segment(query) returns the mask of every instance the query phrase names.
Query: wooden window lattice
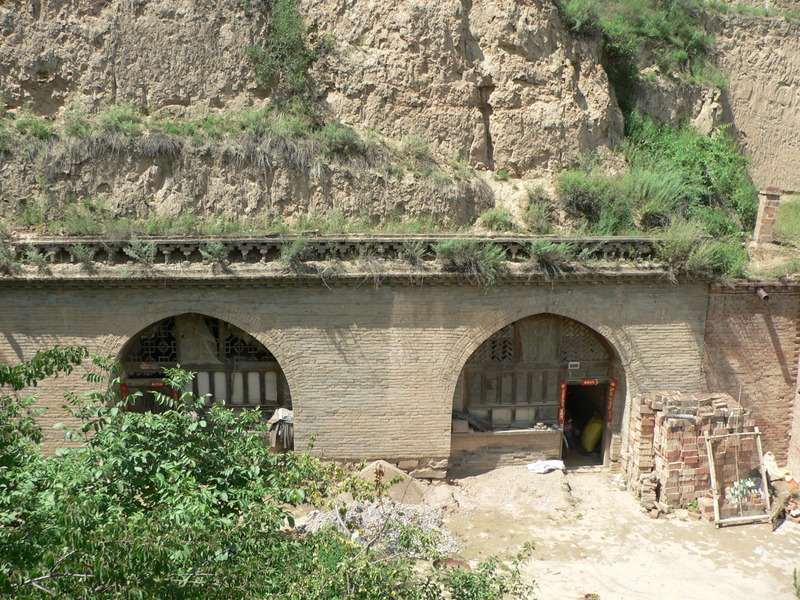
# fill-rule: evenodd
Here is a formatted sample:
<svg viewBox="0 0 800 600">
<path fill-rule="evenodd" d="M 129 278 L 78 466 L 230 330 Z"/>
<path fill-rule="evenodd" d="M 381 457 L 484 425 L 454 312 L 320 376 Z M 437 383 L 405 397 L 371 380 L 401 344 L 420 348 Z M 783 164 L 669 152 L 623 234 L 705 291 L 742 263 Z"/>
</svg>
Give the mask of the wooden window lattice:
<svg viewBox="0 0 800 600">
<path fill-rule="evenodd" d="M 515 362 L 514 324 L 511 324 L 498 331 L 482 343 L 467 362 L 473 364 L 510 364 Z"/>
<path fill-rule="evenodd" d="M 223 349 L 226 360 L 237 362 L 241 361 L 246 362 L 276 362 L 274 356 L 262 345 L 256 341 L 247 339 L 248 336 L 233 326 L 229 326 L 227 335 L 223 344 Z"/>
<path fill-rule="evenodd" d="M 606 348 L 596 334 L 587 327 L 575 321 L 565 320 L 562 324 L 562 334 L 561 345 L 562 361 L 567 362 L 574 361 L 578 362 L 601 361 L 609 360 L 609 354 Z"/>
<path fill-rule="evenodd" d="M 134 343 L 127 354 L 126 360 L 131 362 L 157 364 L 162 363 L 178 363 L 177 341 L 175 334 L 176 321 L 173 316 L 158 323 L 142 334 Z M 222 343 L 222 347 L 224 360 L 232 362 L 276 362 L 275 358 L 268 349 L 235 326 L 230 325 L 226 326 L 226 336 Z M 205 318 L 206 323 L 219 344 L 220 330 L 217 319 Z"/>
<path fill-rule="evenodd" d="M 143 333 L 128 352 L 127 360 L 139 363 L 174 363 L 178 361 L 177 350 L 177 343 L 174 332 L 175 318 L 169 318 L 162 321 Z"/>
</svg>

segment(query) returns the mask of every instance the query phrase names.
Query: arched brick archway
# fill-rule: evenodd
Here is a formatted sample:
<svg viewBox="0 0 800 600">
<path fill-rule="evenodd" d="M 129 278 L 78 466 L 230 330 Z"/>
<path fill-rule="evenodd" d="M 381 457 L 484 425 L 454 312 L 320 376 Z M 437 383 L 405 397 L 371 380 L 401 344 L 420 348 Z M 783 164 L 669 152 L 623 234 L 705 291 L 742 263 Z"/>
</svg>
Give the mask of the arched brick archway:
<svg viewBox="0 0 800 600">
<path fill-rule="evenodd" d="M 621 375 L 627 380 L 631 360 L 630 351 L 631 344 L 619 329 L 609 327 L 601 323 L 596 323 L 572 311 L 539 311 L 519 306 L 516 310 L 496 312 L 492 317 L 467 329 L 454 344 L 442 363 L 439 377 L 443 384 L 442 408 L 446 409 L 450 405 L 460 373 L 467 360 L 481 344 L 495 333 L 510 324 L 525 318 L 540 315 L 550 315 L 568 318 L 586 326 L 604 339 L 613 353 L 622 371 Z M 627 381 L 622 381 L 621 384 L 626 385 Z"/>
<path fill-rule="evenodd" d="M 166 306 L 158 305 L 150 306 L 138 313 L 126 315 L 122 321 L 117 323 L 122 333 L 106 336 L 99 346 L 99 353 L 119 357 L 124 347 L 132 337 L 154 323 L 166 318 L 186 313 L 197 313 L 223 320 L 241 329 L 256 338 L 271 351 L 282 365 L 291 361 L 279 338 L 264 328 L 263 317 L 260 315 L 222 308 L 218 302 L 206 302 L 194 299 L 187 299 L 186 301 L 170 303 Z"/>
<path fill-rule="evenodd" d="M 554 458 L 562 454 L 561 429 L 582 431 L 591 421 L 594 427 L 601 427 L 603 432 L 595 456 L 586 459 L 591 462 L 609 462 L 612 438 L 620 432 L 625 413 L 626 373 L 620 353 L 607 336 L 577 319 L 561 314 L 548 312 L 521 316 L 515 319 L 501 316 L 464 334 L 448 357 L 459 366 L 446 373 L 452 409 L 470 422 L 471 428 L 502 432 L 509 444 L 541 445 L 542 458 Z M 480 445 L 475 436 L 469 438 L 453 433 L 452 457 L 456 467 L 461 466 L 458 453 L 466 447 L 474 455 Z M 524 438 L 521 433 L 513 443 L 510 432 L 529 430 L 533 427 L 552 430 L 550 446 L 540 444 L 544 438 Z M 497 455 L 499 438 L 491 440 L 487 432 L 485 441 Z M 511 446 L 508 453 L 527 456 L 523 460 L 536 459 Z M 569 452 L 570 444 L 563 446 Z"/>
<path fill-rule="evenodd" d="M 288 345 L 284 343 L 282 335 L 266 326 L 264 315 L 225 309 L 216 302 L 206 302 L 196 299 L 188 299 L 185 301 L 173 302 L 166 306 L 158 305 L 149 306 L 140 312 L 127 314 L 121 322 L 117 322 L 117 330 L 121 333 L 104 335 L 97 345 L 97 354 L 105 356 L 113 356 L 120 361 L 123 350 L 133 337 L 156 322 L 185 313 L 196 313 L 223 320 L 247 333 L 264 345 L 272 354 L 280 365 L 290 387 L 294 390 L 294 379 L 296 375 L 296 364 Z"/>
<path fill-rule="evenodd" d="M 126 323 L 125 335 L 107 336 L 102 346 L 105 353 L 116 357 L 122 365 L 125 381 L 130 391 L 147 391 L 147 387 L 159 386 L 161 367 L 179 364 L 198 374 L 192 384 L 193 391 L 199 395 L 208 394 L 235 407 L 261 407 L 268 416 L 278 407 L 291 408 L 291 386 L 279 356 L 283 356 L 281 345 L 263 331 L 258 331 L 259 323 L 253 318 L 245 319 L 233 312 L 224 319 L 216 309 L 213 315 L 197 311 L 195 303 L 190 311 L 182 312 L 174 309 L 152 310 Z M 152 409 L 145 394 L 141 402 L 142 409 Z M 166 347 L 160 354 L 153 344 L 159 341 Z"/>
</svg>

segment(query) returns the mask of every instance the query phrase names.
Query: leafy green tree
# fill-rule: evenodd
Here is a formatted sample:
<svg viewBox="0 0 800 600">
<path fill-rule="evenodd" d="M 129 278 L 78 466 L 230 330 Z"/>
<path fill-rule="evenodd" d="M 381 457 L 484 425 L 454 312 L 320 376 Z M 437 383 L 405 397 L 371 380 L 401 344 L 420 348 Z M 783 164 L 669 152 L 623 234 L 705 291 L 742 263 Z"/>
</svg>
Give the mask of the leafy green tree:
<svg viewBox="0 0 800 600">
<path fill-rule="evenodd" d="M 82 395 L 68 394 L 72 413 L 81 425 L 66 431 L 80 445 L 46 457 L 39 450 L 42 435 L 30 395 L 20 399 L 18 392 L 47 376 L 68 372 L 87 357 L 83 349 L 54 349 L 16 367 L 0 366 L 0 384 L 11 391 L 0 396 L 0 435 L 4 444 L 0 476 L 0 597 L 130 600 L 147 598 L 204 599 L 340 599 L 345 598 L 431 600 L 442 598 L 446 589 L 452 598 L 500 598 L 507 590 L 524 599 L 529 588 L 519 583 L 519 570 L 509 576 L 492 564 L 461 580 L 442 573 L 419 574 L 409 556 L 389 556 L 334 529 L 306 535 L 294 530 L 290 506 L 307 501 L 320 502 L 345 490 L 361 496 L 373 486 L 303 453 L 274 453 L 268 445 L 260 412 L 253 410 L 233 411 L 184 391 L 177 398 L 156 392 L 156 401 L 168 409 L 160 414 L 128 411 L 139 397 L 119 398 L 119 379 L 106 379 L 114 367 L 108 360 L 93 358 L 95 369 L 84 377 L 105 390 Z M 177 368 L 165 371 L 165 380 L 173 390 L 184 390 L 193 375 Z"/>
</svg>

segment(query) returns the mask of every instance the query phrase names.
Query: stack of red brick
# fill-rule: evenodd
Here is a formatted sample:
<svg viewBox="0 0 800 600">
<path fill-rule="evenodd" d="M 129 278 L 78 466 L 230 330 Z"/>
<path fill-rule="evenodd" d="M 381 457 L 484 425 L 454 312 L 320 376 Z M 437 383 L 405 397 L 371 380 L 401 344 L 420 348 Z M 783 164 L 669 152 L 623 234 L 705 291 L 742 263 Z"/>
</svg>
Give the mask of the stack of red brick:
<svg viewBox="0 0 800 600">
<path fill-rule="evenodd" d="M 705 435 L 714 436 L 753 430 L 754 421 L 731 396 L 724 394 L 688 394 L 676 392 L 654 392 L 633 398 L 629 428 L 627 460 L 625 470 L 629 485 L 641 500 L 650 501 L 652 482 L 656 480 L 657 500 L 671 507 L 686 506 L 711 491 L 710 471 L 705 443 Z M 712 446 L 721 486 L 727 485 L 749 473 L 753 460 L 757 455 L 753 439 L 731 438 L 714 442 Z"/>
</svg>

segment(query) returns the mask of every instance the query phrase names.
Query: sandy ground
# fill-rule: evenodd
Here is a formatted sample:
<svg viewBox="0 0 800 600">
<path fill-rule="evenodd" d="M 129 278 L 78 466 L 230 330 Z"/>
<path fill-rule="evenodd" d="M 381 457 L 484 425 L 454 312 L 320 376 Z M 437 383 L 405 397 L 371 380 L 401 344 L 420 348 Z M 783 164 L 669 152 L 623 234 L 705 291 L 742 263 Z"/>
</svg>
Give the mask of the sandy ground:
<svg viewBox="0 0 800 600">
<path fill-rule="evenodd" d="M 795 598 L 792 583 L 792 570 L 800 567 L 800 526 L 787 521 L 774 532 L 770 524 L 755 524 L 718 528 L 706 522 L 676 517 L 653 520 L 643 513 L 633 495 L 614 486 L 607 471 L 531 474 L 523 467 L 506 467 L 481 475 L 437 483 L 424 489 L 423 503 L 442 508 L 446 525 L 462 542 L 461 556 L 473 564 L 488 555 L 512 556 L 529 540 L 536 544 L 533 559 L 524 570 L 525 577 L 536 582 L 538 600 L 577 600 L 596 593 L 601 600 L 750 600 Z"/>
</svg>

